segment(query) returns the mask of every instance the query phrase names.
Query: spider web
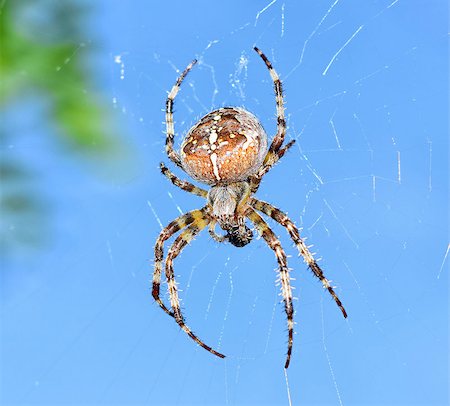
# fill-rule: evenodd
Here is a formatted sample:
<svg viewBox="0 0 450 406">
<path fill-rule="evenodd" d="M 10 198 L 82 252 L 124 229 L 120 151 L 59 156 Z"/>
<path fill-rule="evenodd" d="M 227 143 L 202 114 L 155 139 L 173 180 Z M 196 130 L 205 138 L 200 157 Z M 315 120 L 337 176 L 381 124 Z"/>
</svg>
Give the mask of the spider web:
<svg viewBox="0 0 450 406">
<path fill-rule="evenodd" d="M 448 110 L 446 62 L 443 56 L 448 37 L 443 24 L 444 1 L 430 2 L 425 9 L 419 1 L 381 0 L 363 3 L 340 0 L 298 2 L 274 0 L 256 4 L 231 3 L 240 10 L 235 19 L 231 10 L 223 10 L 223 21 L 195 17 L 202 11 L 177 4 L 186 14 L 137 2 L 131 7 L 115 4 L 95 19 L 106 43 L 97 67 L 114 109 L 137 154 L 121 176 L 111 175 L 106 182 L 93 181 L 88 174 L 46 153 L 51 171 L 61 168 L 61 173 L 50 176 L 48 182 L 54 189 L 72 172 L 73 191 L 63 190 L 63 196 L 52 194 L 60 209 L 54 221 L 64 221 L 57 231 L 62 240 L 40 256 L 36 272 L 19 288 L 8 300 L 9 321 L 16 335 L 22 322 L 35 340 L 19 342 L 22 358 L 31 360 L 25 372 L 12 374 L 27 390 L 10 389 L 10 398 L 22 402 L 60 403 L 68 399 L 78 403 L 172 404 L 365 404 L 445 403 L 447 339 L 448 259 L 447 166 L 448 128 L 443 118 Z M 174 105 L 178 147 L 184 133 L 203 115 L 220 106 L 242 106 L 256 114 L 271 137 L 276 131 L 275 102 L 269 72 L 251 47 L 256 44 L 265 52 L 284 82 L 288 127 L 287 140 L 296 139 L 296 145 L 264 179 L 257 197 L 283 209 L 299 227 L 334 285 L 350 316 L 347 321 L 305 266 L 283 228 L 269 221 L 289 256 L 296 299 L 294 350 L 289 371 L 283 371 L 287 335 L 274 254 L 260 238 L 241 249 L 213 242 L 205 231 L 174 262 L 186 323 L 209 345 L 228 356 L 222 361 L 200 349 L 152 302 L 149 287 L 153 243 L 162 227 L 177 216 L 205 204 L 203 200 L 175 188 L 157 172 L 159 161 L 170 162 L 164 154 L 163 100 L 179 72 L 195 57 L 200 61 L 186 79 Z M 82 207 L 69 202 L 83 192 Z M 166 23 L 158 32 L 158 17 Z M 188 175 L 173 169 L 184 180 Z M 188 23 L 194 19 L 202 30 Z M 30 323 L 33 308 L 38 311 Z M 153 26 L 141 16 L 148 15 Z"/>
</svg>

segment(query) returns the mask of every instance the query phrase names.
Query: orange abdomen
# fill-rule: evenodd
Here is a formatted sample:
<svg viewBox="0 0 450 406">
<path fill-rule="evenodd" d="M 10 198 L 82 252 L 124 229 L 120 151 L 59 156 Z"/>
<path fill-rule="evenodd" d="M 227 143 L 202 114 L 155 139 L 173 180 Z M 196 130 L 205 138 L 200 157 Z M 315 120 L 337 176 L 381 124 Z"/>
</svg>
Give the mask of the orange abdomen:
<svg viewBox="0 0 450 406">
<path fill-rule="evenodd" d="M 267 136 L 262 126 L 256 117 L 244 109 L 231 107 L 225 107 L 211 112 L 205 116 L 193 127 L 188 132 L 181 146 L 181 158 L 183 167 L 194 179 L 209 184 L 222 184 L 243 181 L 258 170 L 264 159 L 267 149 Z"/>
</svg>

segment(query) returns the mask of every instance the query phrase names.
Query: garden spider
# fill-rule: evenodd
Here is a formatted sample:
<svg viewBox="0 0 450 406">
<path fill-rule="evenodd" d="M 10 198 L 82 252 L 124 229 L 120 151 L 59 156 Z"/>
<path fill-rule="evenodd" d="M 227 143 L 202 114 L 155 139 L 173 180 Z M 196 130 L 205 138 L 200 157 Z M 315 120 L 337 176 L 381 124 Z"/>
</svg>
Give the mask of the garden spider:
<svg viewBox="0 0 450 406">
<path fill-rule="evenodd" d="M 257 191 L 263 177 L 294 143 L 294 139 L 283 146 L 286 129 L 283 101 L 282 84 L 270 61 L 258 48 L 254 47 L 268 69 L 274 84 L 277 110 L 277 132 L 267 152 L 267 135 L 256 117 L 242 108 L 226 107 L 215 110 L 206 115 L 191 128 L 184 139 L 179 155 L 173 148 L 174 133 L 173 112 L 174 100 L 185 77 L 197 61 L 193 60 L 182 73 L 168 95 L 166 103 L 166 152 L 171 161 L 193 178 L 210 186 L 207 191 L 177 177 L 161 162 L 160 167 L 163 174 L 176 186 L 186 191 L 207 199 L 206 205 L 201 209 L 184 214 L 168 224 L 161 232 L 156 242 L 152 294 L 155 300 L 166 313 L 172 316 L 183 330 L 199 345 L 211 353 L 221 358 L 225 357 L 198 338 L 185 323 L 180 307 L 173 267 L 173 261 L 193 238 L 208 225 L 211 237 L 220 242 L 227 241 L 239 248 L 250 242 L 253 235 L 251 230 L 245 223 L 248 218 L 270 248 L 274 251 L 279 267 L 279 277 L 288 326 L 288 344 L 285 368 L 289 366 L 292 350 L 294 320 L 293 299 L 287 258 L 279 240 L 258 211 L 268 216 L 286 228 L 291 238 L 310 269 L 332 296 L 344 316 L 347 317 L 345 309 L 300 235 L 296 226 L 284 213 L 270 204 L 251 197 Z M 171 311 L 160 299 L 161 274 L 163 265 L 163 246 L 165 241 L 182 229 L 167 253 L 165 271 L 170 299 Z M 225 235 L 218 235 L 215 231 L 216 222 L 225 231 Z"/>
</svg>

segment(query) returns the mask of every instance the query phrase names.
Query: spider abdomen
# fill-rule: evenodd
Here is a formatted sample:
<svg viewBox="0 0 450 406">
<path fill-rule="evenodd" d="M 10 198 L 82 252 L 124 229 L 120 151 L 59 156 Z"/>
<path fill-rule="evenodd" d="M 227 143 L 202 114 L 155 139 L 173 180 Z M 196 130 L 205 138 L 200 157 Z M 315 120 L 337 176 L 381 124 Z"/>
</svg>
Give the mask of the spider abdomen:
<svg viewBox="0 0 450 406">
<path fill-rule="evenodd" d="M 181 146 L 181 158 L 184 169 L 196 180 L 209 184 L 226 184 L 233 182 L 243 181 L 256 172 L 262 163 L 267 151 L 267 135 L 259 121 L 253 114 L 241 108 L 225 107 L 211 112 L 198 121 L 188 132 Z"/>
</svg>

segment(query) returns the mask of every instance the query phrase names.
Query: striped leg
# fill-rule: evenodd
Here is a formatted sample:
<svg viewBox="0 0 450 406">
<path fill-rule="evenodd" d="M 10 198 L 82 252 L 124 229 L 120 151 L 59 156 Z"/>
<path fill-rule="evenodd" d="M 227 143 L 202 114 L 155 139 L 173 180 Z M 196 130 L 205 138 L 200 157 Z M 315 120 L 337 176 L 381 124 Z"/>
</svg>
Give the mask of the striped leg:
<svg viewBox="0 0 450 406">
<path fill-rule="evenodd" d="M 276 153 L 279 149 L 283 143 L 286 131 L 286 123 L 284 114 L 283 93 L 282 84 L 277 73 L 273 67 L 271 63 L 261 50 L 254 46 L 254 49 L 259 55 L 262 59 L 266 65 L 268 69 L 274 84 L 275 94 L 276 98 L 277 112 L 277 133 L 273 140 L 268 153 L 266 157 L 265 162 L 267 160 L 270 153 Z"/>
<path fill-rule="evenodd" d="M 170 296 L 171 306 L 173 310 L 174 317 L 176 321 L 182 329 L 184 331 L 199 345 L 211 353 L 221 358 L 225 357 L 224 355 L 214 350 L 197 337 L 185 323 L 181 312 L 174 272 L 173 267 L 173 261 L 181 252 L 186 245 L 203 229 L 208 225 L 209 219 L 205 217 L 197 219 L 178 236 L 169 250 L 166 260 L 166 275 L 168 283 L 168 287 Z"/>
<path fill-rule="evenodd" d="M 152 295 L 155 300 L 166 313 L 173 316 L 173 313 L 169 311 L 160 298 L 160 288 L 162 265 L 164 255 L 163 250 L 164 242 L 177 232 L 186 227 L 198 219 L 203 218 L 205 209 L 194 210 L 179 217 L 167 225 L 161 232 L 156 242 L 154 250 L 155 258 L 152 288 Z"/>
<path fill-rule="evenodd" d="M 180 158 L 178 153 L 173 149 L 174 135 L 173 108 L 174 100 L 180 88 L 181 84 L 186 76 L 192 68 L 198 61 L 194 59 L 186 68 L 181 74 L 178 78 L 175 84 L 168 95 L 166 102 L 166 152 L 168 156 L 177 166 L 182 167 Z"/>
<path fill-rule="evenodd" d="M 252 198 L 250 202 L 251 206 L 272 218 L 284 227 L 286 228 L 292 240 L 293 240 L 304 260 L 313 273 L 322 283 L 324 288 L 327 289 L 341 311 L 344 317 L 347 318 L 347 314 L 340 300 L 334 291 L 329 281 L 325 276 L 322 270 L 317 263 L 312 254 L 300 236 L 298 228 L 294 224 L 283 212 L 268 203 Z"/>
<path fill-rule="evenodd" d="M 160 168 L 163 175 L 164 175 L 176 186 L 187 192 L 206 198 L 208 192 L 186 181 L 180 179 L 167 168 L 164 163 L 160 162 Z"/>
<path fill-rule="evenodd" d="M 288 368 L 290 361 L 292 351 L 293 339 L 293 329 L 294 323 L 293 319 L 294 311 L 293 307 L 292 290 L 290 283 L 290 279 L 289 270 L 287 266 L 287 258 L 285 253 L 281 246 L 280 242 L 268 225 L 256 211 L 251 208 L 246 211 L 246 215 L 253 223 L 258 231 L 264 239 L 269 247 L 274 251 L 279 265 L 279 276 L 281 283 L 282 295 L 284 303 L 288 326 L 288 345 L 287 356 L 285 364 L 285 368 Z"/>
<path fill-rule="evenodd" d="M 278 161 L 278 160 L 282 158 L 288 149 L 292 147 L 296 140 L 292 140 L 289 142 L 275 153 L 269 152 L 267 160 L 260 168 L 258 172 L 255 176 L 251 178 L 251 189 L 252 193 L 256 193 L 263 177 Z"/>
<path fill-rule="evenodd" d="M 258 188 L 262 178 L 295 142 L 294 140 L 290 142 L 282 148 L 286 132 L 286 122 L 284 112 L 283 90 L 281 81 L 277 73 L 268 59 L 262 51 L 255 46 L 254 49 L 262 59 L 268 69 L 274 84 L 275 95 L 276 97 L 277 121 L 277 133 L 272 142 L 266 155 L 262 165 L 259 171 L 253 179 L 251 184 L 253 194 Z"/>
</svg>

